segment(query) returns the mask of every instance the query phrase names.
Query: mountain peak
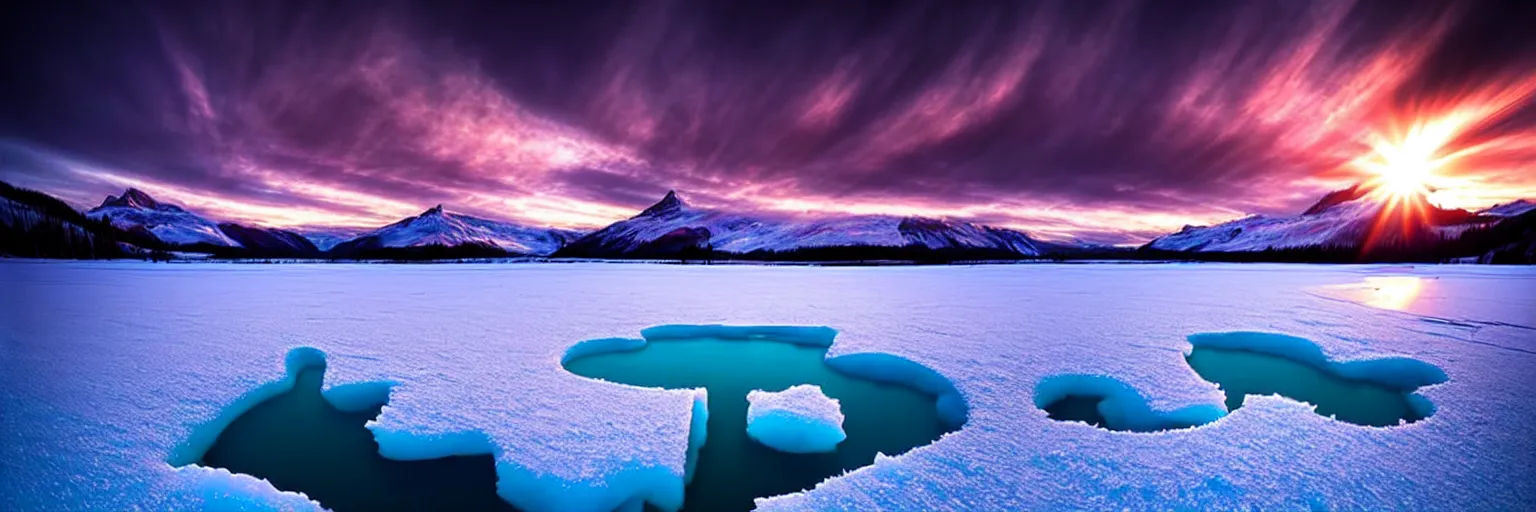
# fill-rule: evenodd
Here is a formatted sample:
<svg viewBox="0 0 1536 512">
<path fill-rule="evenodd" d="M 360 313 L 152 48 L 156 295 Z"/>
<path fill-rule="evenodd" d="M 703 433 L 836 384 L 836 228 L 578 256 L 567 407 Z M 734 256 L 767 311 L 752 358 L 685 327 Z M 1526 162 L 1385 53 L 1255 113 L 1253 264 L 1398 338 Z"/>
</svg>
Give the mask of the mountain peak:
<svg viewBox="0 0 1536 512">
<path fill-rule="evenodd" d="M 442 204 L 437 204 L 437 205 L 425 211 L 422 215 L 441 215 L 444 213 Z"/>
<path fill-rule="evenodd" d="M 669 190 L 667 194 L 658 202 L 642 211 L 640 215 L 644 216 L 649 215 L 657 215 L 683 209 L 687 207 L 687 203 L 682 200 L 674 190 Z"/>
<path fill-rule="evenodd" d="M 1348 188 L 1334 191 L 1327 194 L 1316 203 L 1301 214 L 1304 215 L 1311 215 L 1319 213 L 1332 207 L 1340 204 L 1358 199 L 1370 192 L 1370 189 L 1360 184 L 1356 184 Z"/>
<path fill-rule="evenodd" d="M 156 200 L 146 193 L 133 187 L 128 187 L 121 196 L 113 196 L 109 195 L 103 202 L 100 207 L 107 207 L 111 206 L 144 209 L 156 209 L 161 205 Z"/>
</svg>

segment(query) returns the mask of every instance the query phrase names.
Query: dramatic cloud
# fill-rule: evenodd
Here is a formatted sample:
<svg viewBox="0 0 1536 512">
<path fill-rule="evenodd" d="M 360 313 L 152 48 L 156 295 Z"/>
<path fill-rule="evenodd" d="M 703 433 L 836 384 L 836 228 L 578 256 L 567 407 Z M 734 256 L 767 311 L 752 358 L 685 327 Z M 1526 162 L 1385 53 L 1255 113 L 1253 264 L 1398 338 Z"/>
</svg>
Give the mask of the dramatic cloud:
<svg viewBox="0 0 1536 512">
<path fill-rule="evenodd" d="M 1363 178 L 1359 163 L 1383 145 L 1434 139 L 1428 151 L 1449 161 L 1437 200 L 1449 207 L 1475 207 L 1536 194 L 1536 36 L 1536 9 L 1521 3 L 1276 1 L 1243 2 L 637 2 L 564 6 L 534 2 L 346 4 L 318 6 L 308 2 L 48 3 L 6 17 L 0 95 L 0 169 L 8 181 L 44 189 L 85 206 L 130 184 L 221 218 L 277 225 L 364 225 L 388 222 L 441 202 L 464 212 L 541 224 L 593 227 L 630 215 L 675 187 L 695 203 L 782 212 L 853 212 L 945 216 L 1023 228 L 1048 237 L 1137 242 L 1188 223 L 1211 223 L 1250 213 L 1293 214 L 1328 190 Z"/>
</svg>

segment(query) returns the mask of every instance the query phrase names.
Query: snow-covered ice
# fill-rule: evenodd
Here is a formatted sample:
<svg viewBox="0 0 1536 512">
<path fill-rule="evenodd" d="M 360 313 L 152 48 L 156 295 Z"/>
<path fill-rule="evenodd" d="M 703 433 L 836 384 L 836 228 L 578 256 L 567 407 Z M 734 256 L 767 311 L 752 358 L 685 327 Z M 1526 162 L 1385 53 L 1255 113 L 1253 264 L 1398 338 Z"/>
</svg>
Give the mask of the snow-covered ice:
<svg viewBox="0 0 1536 512">
<path fill-rule="evenodd" d="M 759 390 L 748 392 L 747 432 L 750 437 L 776 450 L 793 453 L 810 453 L 831 451 L 847 437 L 842 426 L 844 418 L 838 401 L 823 394 L 818 386 L 803 383 L 778 392 Z"/>
<path fill-rule="evenodd" d="M 0 272 L 0 510 L 91 510 L 308 509 L 318 505 L 259 480 L 182 462 L 243 407 L 289 387 L 290 358 L 325 357 L 329 400 L 389 402 L 371 428 L 387 457 L 420 458 L 459 453 L 493 453 L 502 495 L 526 510 L 605 510 L 647 501 L 671 509 L 681 498 L 691 437 L 703 397 L 698 391 L 632 387 L 579 377 L 561 369 L 561 358 L 581 340 L 636 337 L 644 328 L 665 324 L 827 326 L 837 331 L 828 358 L 878 352 L 904 358 L 952 382 L 964 427 L 931 444 L 826 481 L 809 491 L 758 500 L 763 510 L 1319 509 L 1504 510 L 1532 508 L 1536 494 L 1536 267 L 1232 265 L 1021 265 L 958 267 L 791 267 L 580 264 L 372 265 L 257 265 L 3 261 Z M 1436 408 L 1427 419 L 1397 427 L 1364 427 L 1318 416 L 1309 406 L 1282 398 L 1250 396 L 1243 408 L 1195 428 L 1152 433 L 1115 432 L 1051 419 L 1034 404 L 1040 383 L 1059 375 L 1101 375 L 1134 390 L 1155 412 L 1222 404 L 1223 394 L 1184 364 L 1191 334 L 1239 331 L 1280 333 L 1309 340 L 1332 362 L 1407 357 L 1443 371 L 1449 380 L 1417 391 Z M 1401 278 L 1393 300 L 1374 301 L 1366 278 Z"/>
</svg>

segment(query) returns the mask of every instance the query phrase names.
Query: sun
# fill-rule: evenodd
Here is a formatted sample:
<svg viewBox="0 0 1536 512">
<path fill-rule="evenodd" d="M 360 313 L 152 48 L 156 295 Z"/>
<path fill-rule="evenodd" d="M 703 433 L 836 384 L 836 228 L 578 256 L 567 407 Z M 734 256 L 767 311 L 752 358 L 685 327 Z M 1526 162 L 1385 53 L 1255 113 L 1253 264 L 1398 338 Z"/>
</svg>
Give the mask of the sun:
<svg viewBox="0 0 1536 512">
<path fill-rule="evenodd" d="M 1430 194 L 1439 189 L 1437 185 L 1444 177 L 1442 172 L 1458 155 L 1453 152 L 1446 152 L 1447 148 L 1464 124 L 1458 118 L 1452 117 L 1429 122 L 1417 123 L 1404 133 L 1396 137 L 1380 135 L 1373 136 L 1370 144 L 1372 152 L 1355 161 L 1355 166 L 1369 173 L 1367 184 L 1384 198 L 1396 200 Z"/>
<path fill-rule="evenodd" d="M 1397 152 L 1387 157 L 1386 164 L 1375 168 L 1376 175 L 1373 179 L 1377 189 L 1390 196 L 1410 196 L 1416 194 L 1427 194 L 1431 192 L 1430 184 L 1437 166 L 1433 159 L 1419 148 L 1393 148 Z"/>
<path fill-rule="evenodd" d="M 1371 151 L 1353 162 L 1354 166 L 1366 174 L 1365 185 L 1382 208 L 1369 229 L 1363 247 L 1370 248 L 1403 242 L 1424 234 L 1436 209 L 1429 198 L 1440 191 L 1459 186 L 1449 175 L 1453 173 L 1452 164 L 1467 154 L 1465 149 L 1458 150 L 1453 145 L 1467 125 L 1466 116 L 1454 115 L 1440 118 L 1413 122 L 1408 129 L 1389 134 L 1375 133 L 1368 140 Z"/>
</svg>

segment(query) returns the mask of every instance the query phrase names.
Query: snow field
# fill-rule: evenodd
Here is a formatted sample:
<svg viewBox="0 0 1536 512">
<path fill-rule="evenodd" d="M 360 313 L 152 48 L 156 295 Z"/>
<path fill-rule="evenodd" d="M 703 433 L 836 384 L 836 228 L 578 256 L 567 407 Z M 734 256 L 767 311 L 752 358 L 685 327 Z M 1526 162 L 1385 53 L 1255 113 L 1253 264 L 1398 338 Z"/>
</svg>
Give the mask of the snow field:
<svg viewBox="0 0 1536 512">
<path fill-rule="evenodd" d="M 951 415 L 965 426 L 934 443 L 825 481 L 807 492 L 758 499 L 762 510 L 893 509 L 1343 509 L 1484 510 L 1524 508 L 1535 501 L 1536 412 L 1536 333 L 1529 314 L 1536 309 L 1536 269 L 1511 267 L 1218 265 L 1043 265 L 853 268 L 569 264 L 487 265 L 234 265 L 0 261 L 0 433 L 0 510 L 315 509 L 317 504 L 253 478 L 181 463 L 206 430 L 243 404 L 282 391 L 289 351 L 301 346 L 324 352 L 328 390 L 375 382 L 326 395 L 334 402 L 375 400 L 388 385 L 388 405 L 369 429 L 398 456 L 427 456 L 481 448 L 496 456 L 500 494 L 525 510 L 610 510 L 648 502 L 665 509 L 679 505 L 703 399 L 695 391 L 640 388 L 587 379 L 564 372 L 559 363 L 580 341 L 630 335 L 657 325 L 760 324 L 835 328 L 828 363 L 858 372 L 863 354 L 886 354 L 943 377 L 911 381 L 952 390 Z M 1057 375 L 1104 375 L 1137 392 L 1152 412 L 1221 403 L 1223 393 L 1183 363 L 1192 333 L 1273 332 L 1307 340 L 1332 363 L 1409 358 L 1441 370 L 1448 380 L 1418 390 L 1435 408 L 1433 416 L 1398 428 L 1361 427 L 1319 416 L 1304 404 L 1279 397 L 1251 396 L 1242 409 L 1195 429 L 1145 434 L 1113 432 L 1050 420 L 1036 405 L 1042 382 Z M 1370 307 L 1327 290 L 1384 274 L 1420 281 L 1411 302 L 1391 308 Z M 1384 376 L 1409 384 L 1432 376 L 1415 363 Z M 1360 375 L 1384 375 L 1367 365 Z"/>
</svg>

